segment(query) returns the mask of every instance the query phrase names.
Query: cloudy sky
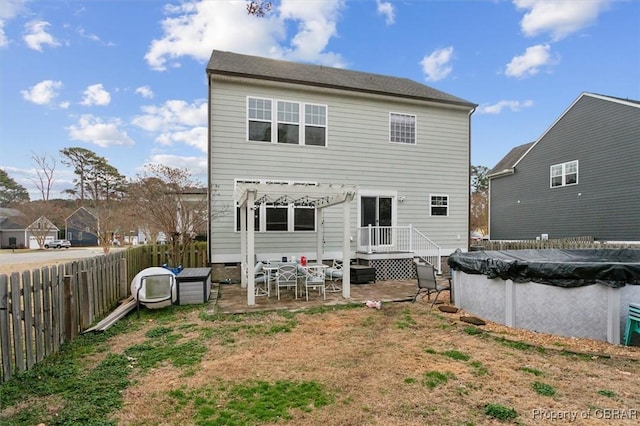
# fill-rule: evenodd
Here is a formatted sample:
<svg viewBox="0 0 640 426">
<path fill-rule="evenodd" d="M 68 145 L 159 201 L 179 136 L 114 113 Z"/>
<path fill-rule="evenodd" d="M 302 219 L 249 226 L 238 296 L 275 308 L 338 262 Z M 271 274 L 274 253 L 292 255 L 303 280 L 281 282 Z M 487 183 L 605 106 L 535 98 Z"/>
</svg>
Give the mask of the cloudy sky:
<svg viewBox="0 0 640 426">
<path fill-rule="evenodd" d="M 263 19 L 246 14 L 247 1 L 51 0 L 1 0 L 0 5 L 0 167 L 38 198 L 33 180 L 37 178 L 34 155 L 56 159 L 56 189 L 71 188 L 72 173 L 60 160 L 59 150 L 70 147 L 85 147 L 106 158 L 123 174 L 132 178 L 147 162 L 190 168 L 197 177 L 206 175 L 207 129 L 207 86 L 205 68 L 213 49 L 275 58 L 409 78 L 480 105 L 472 117 L 472 164 L 493 167 L 512 147 L 535 140 L 543 134 L 583 91 L 640 100 L 640 2 L 635 0 L 489 0 L 483 1 L 273 0 L 271 10 Z"/>
</svg>

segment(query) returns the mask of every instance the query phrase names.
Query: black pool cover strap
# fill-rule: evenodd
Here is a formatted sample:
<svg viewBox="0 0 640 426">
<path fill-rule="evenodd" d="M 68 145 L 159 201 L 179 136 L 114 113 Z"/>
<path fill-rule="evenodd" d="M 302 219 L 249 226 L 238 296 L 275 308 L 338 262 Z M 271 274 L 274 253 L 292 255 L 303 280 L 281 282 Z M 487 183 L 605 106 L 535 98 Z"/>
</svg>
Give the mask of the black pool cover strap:
<svg viewBox="0 0 640 426">
<path fill-rule="evenodd" d="M 449 256 L 448 263 L 451 268 L 470 274 L 482 274 L 490 278 L 500 278 L 504 280 L 511 280 L 517 283 L 532 282 L 563 287 L 579 287 L 598 283 L 617 288 L 628 284 L 640 286 L 640 249 L 576 249 L 572 250 L 558 249 L 541 249 L 539 250 L 480 251 L 463 253 L 459 250 Z"/>
</svg>

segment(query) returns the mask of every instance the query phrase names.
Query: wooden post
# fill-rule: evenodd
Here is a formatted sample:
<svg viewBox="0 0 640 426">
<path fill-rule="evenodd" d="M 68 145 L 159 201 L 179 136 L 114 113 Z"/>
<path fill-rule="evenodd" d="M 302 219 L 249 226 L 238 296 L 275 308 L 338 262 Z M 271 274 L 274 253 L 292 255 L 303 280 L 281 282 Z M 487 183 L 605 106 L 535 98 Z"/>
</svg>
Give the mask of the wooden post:
<svg viewBox="0 0 640 426">
<path fill-rule="evenodd" d="M 10 346 L 9 309 L 9 285 L 7 275 L 0 275 L 0 350 L 2 357 L 2 380 L 6 381 L 10 379 L 12 375 L 11 360 L 11 355 L 12 351 Z"/>
<path fill-rule="evenodd" d="M 31 275 L 30 271 L 23 271 L 22 276 L 22 289 L 23 309 L 24 331 L 25 344 L 26 366 L 27 369 L 31 369 L 35 364 L 35 355 L 33 349 L 33 343 L 35 339 L 34 332 L 32 310 L 32 298 Z"/>
<path fill-rule="evenodd" d="M 65 274 L 63 282 L 63 325 L 65 341 L 72 341 L 76 334 L 75 329 L 76 319 L 74 302 L 73 297 L 73 276 Z"/>
<path fill-rule="evenodd" d="M 24 352 L 24 335 L 22 325 L 23 327 L 23 311 L 20 309 L 21 305 L 21 286 L 19 273 L 15 272 L 11 274 L 11 305 L 13 329 L 14 354 L 15 356 L 17 371 L 26 371 L 26 366 Z"/>
<path fill-rule="evenodd" d="M 79 304 L 79 308 L 80 316 L 79 320 L 80 330 L 84 330 L 91 325 L 92 321 L 90 310 L 90 305 L 91 301 L 90 296 L 90 289 L 87 270 L 82 270 L 79 275 L 78 295 L 77 299 Z"/>
<path fill-rule="evenodd" d="M 120 259 L 120 263 L 119 292 L 119 299 L 125 299 L 128 295 L 129 287 L 127 278 L 128 274 L 127 265 L 127 259 L 124 257 Z"/>
</svg>

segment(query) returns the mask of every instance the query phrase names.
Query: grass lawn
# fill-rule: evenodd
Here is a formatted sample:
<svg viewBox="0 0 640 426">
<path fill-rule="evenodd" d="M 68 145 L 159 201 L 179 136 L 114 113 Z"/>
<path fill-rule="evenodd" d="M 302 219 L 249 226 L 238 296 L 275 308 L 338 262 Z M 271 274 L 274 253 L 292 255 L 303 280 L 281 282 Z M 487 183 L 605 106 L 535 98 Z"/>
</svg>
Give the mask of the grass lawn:
<svg viewBox="0 0 640 426">
<path fill-rule="evenodd" d="M 201 306 L 180 306 L 156 311 L 142 310 L 139 318 L 133 313 L 102 334 L 84 335 L 64 347 L 64 351 L 0 386 L 0 425 L 94 425 L 111 424 L 134 425 L 390 425 L 603 424 L 638 424 L 640 417 L 640 352 L 631 350 L 628 356 L 598 355 L 568 351 L 561 346 L 544 346 L 475 327 L 421 304 L 389 303 L 379 310 L 357 305 L 320 308 L 306 311 L 214 316 L 204 316 Z"/>
</svg>

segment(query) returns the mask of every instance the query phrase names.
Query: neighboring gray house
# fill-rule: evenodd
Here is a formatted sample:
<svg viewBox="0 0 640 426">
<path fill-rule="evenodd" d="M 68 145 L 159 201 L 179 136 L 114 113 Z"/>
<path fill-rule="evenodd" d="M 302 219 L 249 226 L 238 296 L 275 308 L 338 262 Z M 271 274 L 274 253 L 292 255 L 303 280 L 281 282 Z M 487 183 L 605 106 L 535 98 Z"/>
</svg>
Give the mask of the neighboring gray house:
<svg viewBox="0 0 640 426">
<path fill-rule="evenodd" d="M 25 227 L 23 222 L 20 218 L 21 213 L 18 210 L 6 208 L 0 208 L 0 248 L 24 248 L 37 249 L 41 248 L 38 240 L 44 244 L 57 238 L 57 235 L 59 230 L 50 220 L 43 216 L 39 218 L 29 225 Z"/>
<path fill-rule="evenodd" d="M 616 241 L 640 241 L 640 102 L 590 93 L 583 93 L 573 103 L 537 141 L 514 148 L 488 174 L 490 188 L 489 205 L 489 231 L 491 240 L 513 240 L 543 238 L 560 238 L 582 236 L 594 236 L 597 240 Z"/>
<path fill-rule="evenodd" d="M 259 260 L 295 256 L 316 260 L 319 244 L 323 261 L 342 257 L 344 246 L 343 208 L 329 207 L 320 215 L 319 206 L 331 205 L 342 187 L 348 192 L 350 236 L 346 239 L 350 258 L 371 264 L 377 262 L 377 273 L 384 278 L 400 277 L 411 267 L 415 255 L 437 263 L 440 257 L 429 257 L 429 253 L 437 252 L 445 256 L 459 248 L 466 250 L 468 245 L 470 140 L 470 120 L 475 104 L 408 79 L 237 54 L 213 50 L 207 69 L 209 85 L 209 170 L 212 211 L 224 205 L 231 206 L 228 214 L 210 221 L 209 242 L 211 263 L 229 268 L 242 260 L 240 209 L 235 207 L 244 186 L 259 185 L 276 188 L 284 194 L 276 199 L 272 193 L 256 200 L 255 215 L 255 257 Z M 214 267 L 214 275 L 222 272 Z"/>
<path fill-rule="evenodd" d="M 65 231 L 66 239 L 68 239 L 74 247 L 79 246 L 98 246 L 98 240 L 97 232 L 98 226 L 98 219 L 87 207 L 79 207 L 65 219 Z"/>
</svg>

